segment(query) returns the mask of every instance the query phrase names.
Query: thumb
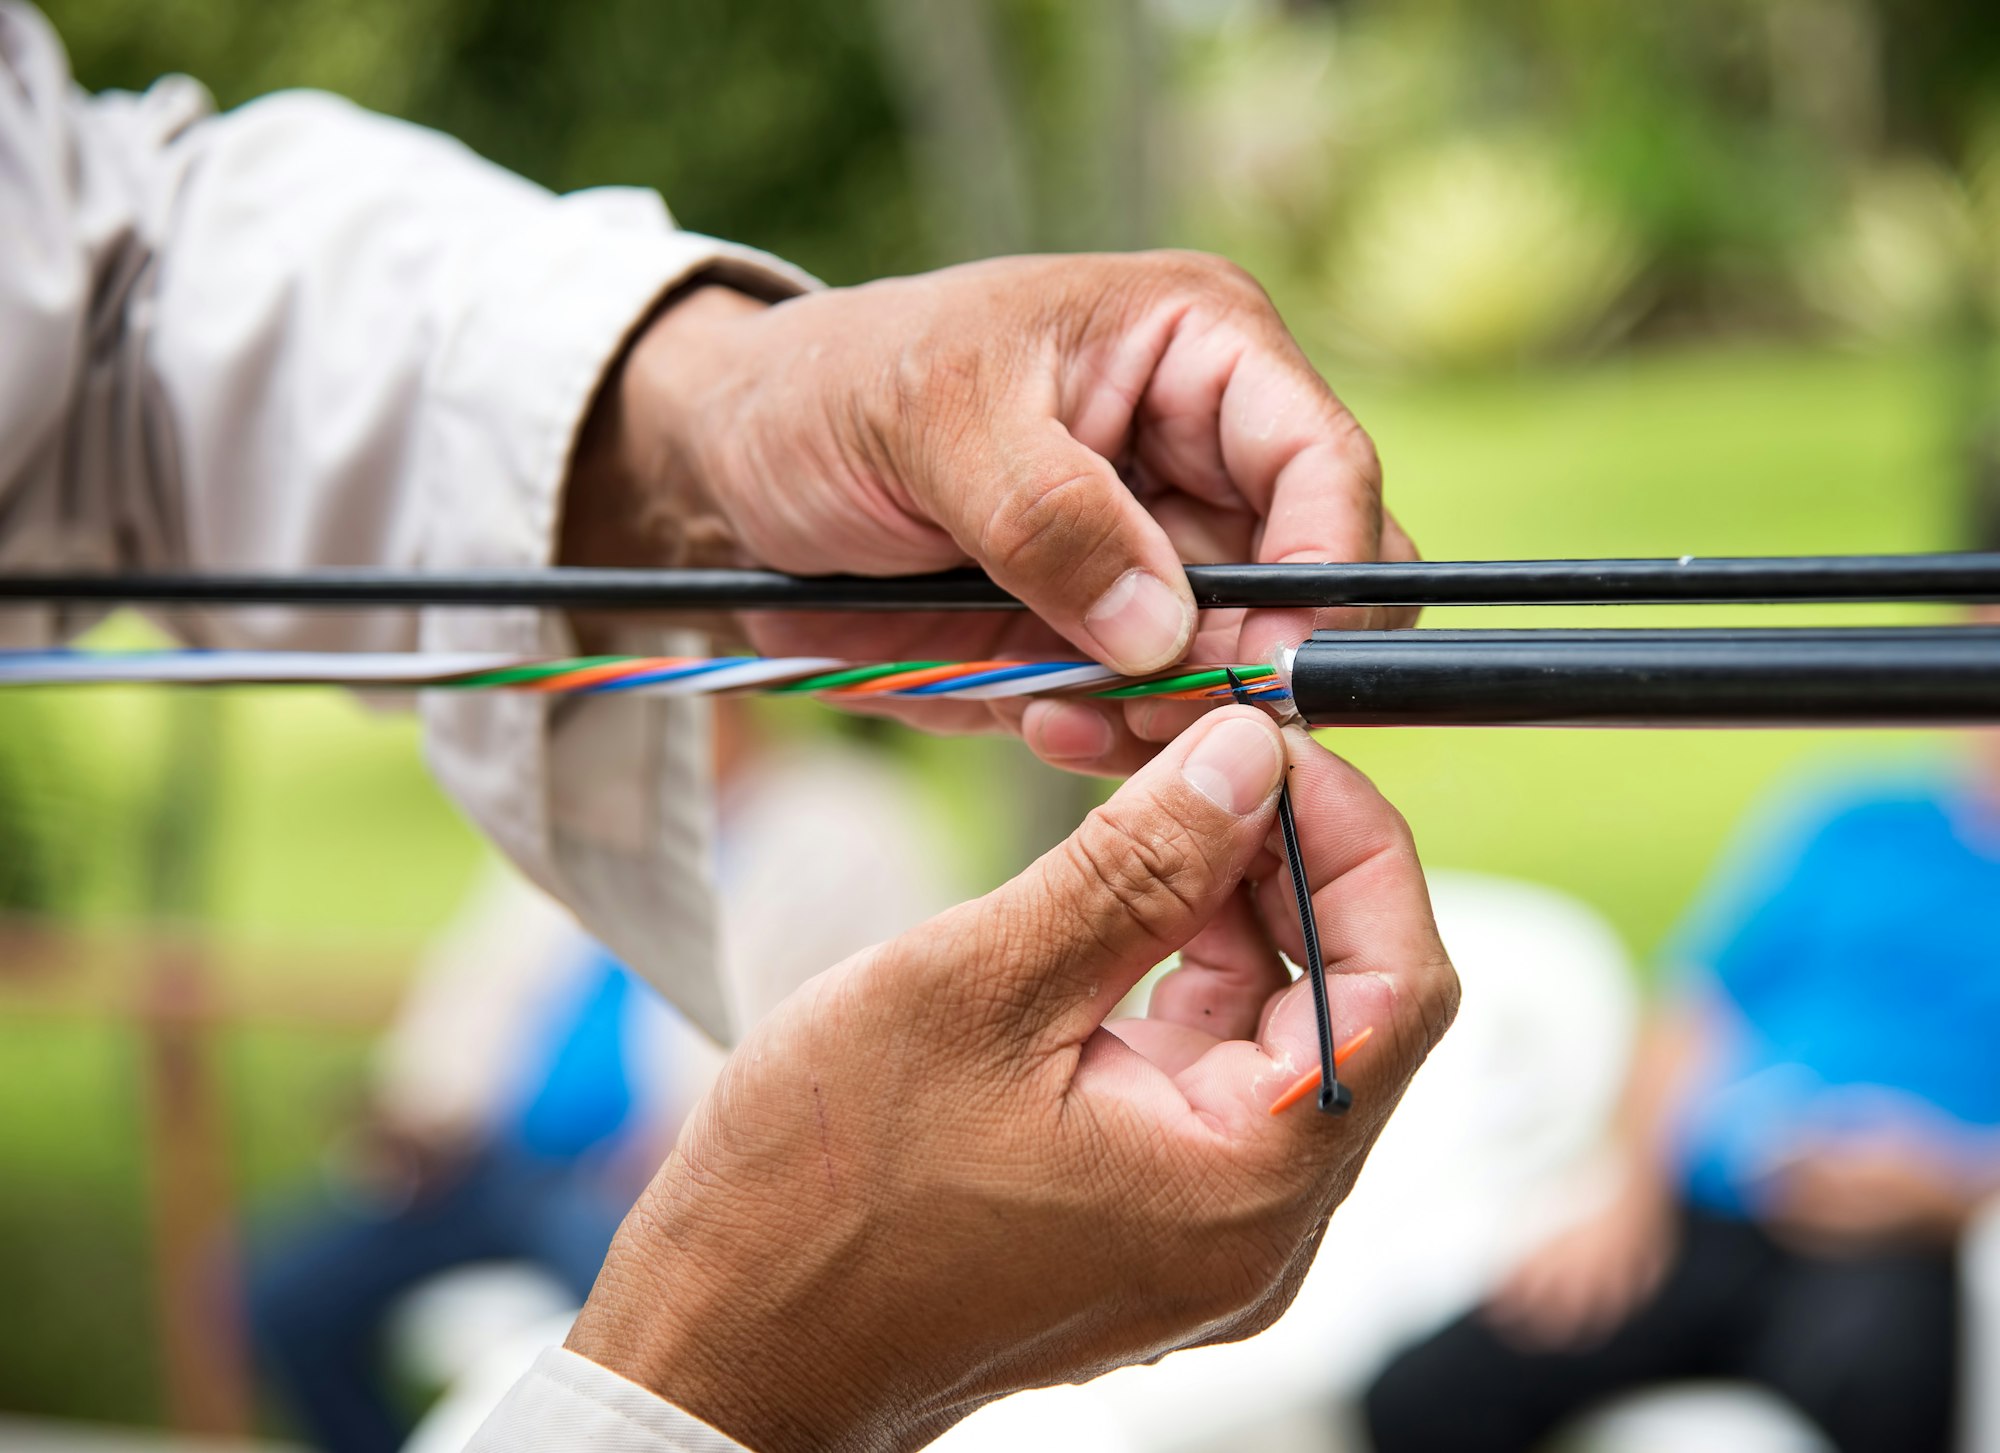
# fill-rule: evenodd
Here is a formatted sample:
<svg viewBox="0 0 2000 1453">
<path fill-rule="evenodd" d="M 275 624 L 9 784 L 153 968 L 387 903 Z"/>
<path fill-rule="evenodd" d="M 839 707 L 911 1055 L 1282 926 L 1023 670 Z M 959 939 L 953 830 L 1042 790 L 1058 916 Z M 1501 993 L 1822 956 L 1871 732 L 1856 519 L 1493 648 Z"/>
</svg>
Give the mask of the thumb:
<svg viewBox="0 0 2000 1453">
<path fill-rule="evenodd" d="M 1107 666 L 1133 676 L 1161 670 L 1181 658 L 1193 637 L 1197 613 L 1174 545 L 1105 458 L 1077 441 L 1051 411 L 1030 413 L 979 435 L 952 467 L 958 487 L 933 502 L 941 523 L 982 568 L 1068 640 Z"/>
<path fill-rule="evenodd" d="M 1285 758 L 1279 729 L 1255 707 L 1229 707 L 1194 725 L 1084 820 L 1075 833 L 1002 888 L 925 926 L 924 963 L 951 966 L 959 1001 L 1015 1047 L 1082 1043 L 1143 974 L 1188 942 L 1222 910 L 1271 831 L 1274 801 Z M 968 979 L 968 944 L 986 950 Z"/>
</svg>

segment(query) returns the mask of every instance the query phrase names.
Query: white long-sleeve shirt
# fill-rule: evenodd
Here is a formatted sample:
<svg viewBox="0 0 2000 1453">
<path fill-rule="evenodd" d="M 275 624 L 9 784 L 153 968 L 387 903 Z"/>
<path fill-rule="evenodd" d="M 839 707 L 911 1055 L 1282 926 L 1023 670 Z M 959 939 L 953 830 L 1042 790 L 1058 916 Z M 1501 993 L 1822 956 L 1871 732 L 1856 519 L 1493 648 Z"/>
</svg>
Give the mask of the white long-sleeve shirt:
<svg viewBox="0 0 2000 1453">
<path fill-rule="evenodd" d="M 170 77 L 143 94 L 88 95 L 74 86 L 60 42 L 36 10 L 0 0 L 0 569 L 304 568 L 362 564 L 421 569 L 537 566 L 551 561 L 571 445 L 602 377 L 629 335 L 670 288 L 701 273 L 774 297 L 810 286 L 804 275 L 756 252 L 677 230 L 657 195 L 621 188 L 554 197 L 443 137 L 314 93 L 280 93 L 219 117 L 196 82 Z M 704 860 L 706 717 L 680 701 L 552 703 L 529 695 L 439 694 L 423 703 L 430 763 L 448 791 L 508 855 L 707 1031 L 728 1040 L 741 1012 L 718 976 Z M 188 610 L 165 623 L 193 645 L 372 650 L 424 648 L 560 654 L 570 648 L 561 622 L 527 610 L 344 613 Z M 581 1358 L 552 1356 L 479 1438 L 482 1450 L 591 1446 L 677 1451 L 731 1446 Z M 0 610 L 0 645 L 57 640 L 89 622 L 75 611 Z M 650 1441 L 608 1440 L 614 1421 Z"/>
</svg>

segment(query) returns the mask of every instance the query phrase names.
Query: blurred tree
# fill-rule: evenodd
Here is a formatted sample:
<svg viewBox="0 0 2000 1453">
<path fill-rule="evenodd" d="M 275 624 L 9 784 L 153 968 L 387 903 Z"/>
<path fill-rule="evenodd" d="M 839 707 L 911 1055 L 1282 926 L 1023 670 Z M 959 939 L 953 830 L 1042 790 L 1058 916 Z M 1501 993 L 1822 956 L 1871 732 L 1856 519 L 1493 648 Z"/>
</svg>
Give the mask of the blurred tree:
<svg viewBox="0 0 2000 1453">
<path fill-rule="evenodd" d="M 1649 327 L 1803 323 L 1790 271 L 1815 234 L 1836 225 L 1854 169 L 1908 153 L 1960 169 L 2000 87 L 2000 35 L 1987 0 L 1687 0 L 1676 6 L 1603 5 L 1600 0 L 1262 0 L 1113 0 L 1081 7 L 1056 0 L 878 0 L 870 7 L 825 0 L 589 0 L 564 7 L 500 0 L 47 0 L 86 84 L 140 86 L 168 68 L 200 76 L 230 105 L 283 85 L 318 85 L 455 133 L 497 160 L 555 188 L 623 181 L 659 187 L 687 225 L 770 247 L 839 282 L 1008 247 L 1129 245 L 1161 237 L 1162 77 L 1156 15 L 1169 17 L 1186 51 L 1227 50 L 1260 26 L 1275 39 L 1263 60 L 1237 71 L 1241 101 L 1186 113 L 1171 158 L 1200 214 L 1248 188 L 1265 217 L 1258 227 L 1177 224 L 1172 232 L 1297 269 L 1320 266 L 1346 199 L 1378 169 L 1470 133 L 1545 136 L 1637 241 L 1647 269 Z M 1272 185 L 1271 156 L 1291 167 L 1290 180 Z"/>
<path fill-rule="evenodd" d="M 88 87 L 142 87 L 166 71 L 185 71 L 206 83 L 226 107 L 280 87 L 317 86 L 453 134 L 500 163 L 558 190 L 615 183 L 656 187 L 689 227 L 770 248 L 837 282 L 916 267 L 922 252 L 899 115 L 883 72 L 867 9 L 831 0 L 768 0 L 751 6 L 715 0 L 598 0 L 566 5 L 504 0 L 49 0 L 47 12 L 68 43 L 79 80 Z"/>
<path fill-rule="evenodd" d="M 1036 232 L 1036 219 L 1027 167 L 1026 142 L 1014 73 L 994 5 L 978 0 L 949 5 L 930 0 L 877 0 L 875 8 L 884 50 L 902 104 L 936 259 L 947 262 L 1025 250 Z"/>
<path fill-rule="evenodd" d="M 1965 172 L 1987 117 L 2000 107 L 2000 32 L 1985 6 L 1950 0 L 1687 0 L 1676 6 L 1603 5 L 1600 0 L 1333 0 L 1251 3 L 1175 0 L 1191 62 L 1183 209 L 1202 241 L 1319 277 L 1338 318 L 1369 312 L 1379 333 L 1444 340 L 1404 352 L 1466 366 L 1602 342 L 1624 325 L 1650 333 L 1812 329 L 1825 320 L 1816 305 L 1819 244 L 1853 219 L 1857 188 L 1873 218 L 1897 189 L 1868 185 L 1887 166 Z M 1516 155 L 1522 195 L 1571 192 L 1582 230 L 1623 234 L 1643 267 L 1639 289 L 1572 289 L 1557 308 L 1535 248 L 1504 253 L 1521 229 L 1474 226 L 1464 207 L 1436 219 L 1426 245 L 1482 279 L 1480 297 L 1545 295 L 1551 307 L 1521 305 L 1511 332 L 1495 310 L 1470 332 L 1450 326 L 1453 304 L 1400 288 L 1428 317 L 1392 317 L 1398 288 L 1370 273 L 1369 254 L 1390 265 L 1396 249 L 1366 235 L 1391 207 L 1405 235 L 1421 235 L 1421 173 L 1499 140 Z M 1936 229 L 1929 218 L 1889 218 L 1876 232 L 1916 238 Z M 1906 294 L 1953 290 L 1911 278 Z M 1923 243 L 1936 256 L 1949 249 L 1940 237 Z"/>
<path fill-rule="evenodd" d="M 1890 142 L 1922 150 L 1955 163 L 1963 162 L 2000 103 L 2000 27 L 1990 0 L 1868 0 L 1876 15 L 1883 48 L 1886 126 Z"/>
</svg>

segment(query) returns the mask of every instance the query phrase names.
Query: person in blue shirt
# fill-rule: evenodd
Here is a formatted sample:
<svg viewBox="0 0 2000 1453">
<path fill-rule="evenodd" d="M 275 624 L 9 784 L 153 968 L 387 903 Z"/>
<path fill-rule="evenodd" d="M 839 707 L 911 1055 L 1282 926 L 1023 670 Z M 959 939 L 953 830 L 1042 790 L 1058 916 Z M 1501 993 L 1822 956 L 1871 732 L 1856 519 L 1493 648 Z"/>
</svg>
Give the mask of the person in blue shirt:
<svg viewBox="0 0 2000 1453">
<path fill-rule="evenodd" d="M 1773 815 L 1730 860 L 1677 942 L 1669 991 L 1642 1038 L 1610 1153 L 1616 1188 L 1594 1214 L 1523 1260 L 1480 1308 L 1396 1359 L 1370 1389 L 1366 1410 L 1378 1453 L 1532 1450 L 1590 1404 L 1648 1385 L 1687 1379 L 1749 1380 L 1777 1393 L 1807 1415 L 1843 1453 L 1936 1453 L 1952 1444 L 1959 1355 L 1955 1247 L 1969 1220 L 2000 1187 L 2000 733 L 1979 733 L 1956 771 L 1820 786 Z"/>
</svg>

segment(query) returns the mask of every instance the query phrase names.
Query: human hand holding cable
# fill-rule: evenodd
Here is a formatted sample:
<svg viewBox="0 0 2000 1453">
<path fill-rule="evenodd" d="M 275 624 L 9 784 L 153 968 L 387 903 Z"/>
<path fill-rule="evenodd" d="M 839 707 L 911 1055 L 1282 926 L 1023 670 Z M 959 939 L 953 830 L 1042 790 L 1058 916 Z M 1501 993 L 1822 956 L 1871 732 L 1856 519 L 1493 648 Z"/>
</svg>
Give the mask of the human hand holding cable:
<svg viewBox="0 0 2000 1453">
<path fill-rule="evenodd" d="M 1017 1389 L 1079 1379 L 1180 1347 L 1249 1336 L 1283 1311 L 1402 1087 L 1451 1019 L 1457 994 L 1405 824 L 1357 771 L 1251 708 L 1227 707 L 1188 731 L 1022 877 L 809 981 L 742 1044 L 621 1232 L 569 1346 L 765 1452 L 916 1447 L 985 1401 Z M 1277 856 L 1273 802 L 1287 746 L 1313 893 L 1344 1032 L 1373 1031 L 1344 1072 L 1357 1104 L 1344 1119 L 1270 1106 L 1317 1054 L 1311 995 L 1287 975 L 1275 946 L 1296 950 L 1297 926 Z M 1183 964 L 1156 989 L 1147 1018 L 1105 1025 L 1106 1015 L 1150 967 L 1178 948 Z"/>
<path fill-rule="evenodd" d="M 1186 656 L 1257 663 L 1317 625 L 1394 623 L 1396 612 L 1212 612 L 1197 621 L 1181 562 L 1414 559 L 1411 543 L 1380 508 L 1380 470 L 1367 436 L 1308 363 L 1257 284 L 1217 258 L 1167 254 L 1006 259 L 765 304 L 717 287 L 679 301 L 640 336 L 594 418 L 585 453 L 590 488 L 573 497 L 563 557 L 573 563 L 644 564 L 686 558 L 690 530 L 707 563 L 753 563 L 801 573 L 909 574 L 974 562 L 1031 606 L 1039 619 L 993 615 L 750 619 L 744 625 L 759 650 L 895 660 L 1030 657 L 1076 648 L 1128 674 L 1155 671 Z M 1199 708 L 1161 702 L 1120 706 L 1072 702 L 899 703 L 892 710 L 935 730 L 1018 730 L 1044 758 L 1081 770 L 1126 773 L 1187 725 Z"/>
</svg>

